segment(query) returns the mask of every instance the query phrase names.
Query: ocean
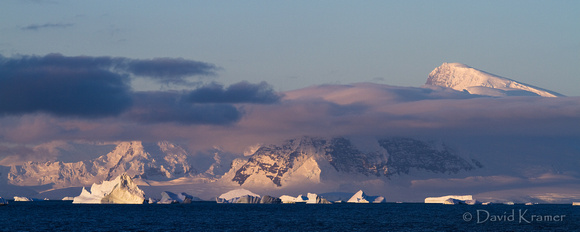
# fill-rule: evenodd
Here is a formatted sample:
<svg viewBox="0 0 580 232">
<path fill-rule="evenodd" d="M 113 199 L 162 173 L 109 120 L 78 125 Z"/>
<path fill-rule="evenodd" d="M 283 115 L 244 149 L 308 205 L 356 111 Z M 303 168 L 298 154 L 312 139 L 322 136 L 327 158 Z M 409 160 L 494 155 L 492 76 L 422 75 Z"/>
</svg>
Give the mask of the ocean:
<svg viewBox="0 0 580 232">
<path fill-rule="evenodd" d="M 161 205 L 79 205 L 66 201 L 18 202 L 10 201 L 10 205 L 0 206 L 0 231 L 580 231 L 580 206 L 550 204 L 528 205 L 450 205 L 411 203 L 313 205 L 301 204 L 262 205 L 258 204 L 218 204 L 214 202 L 195 202 L 191 204 Z"/>
</svg>

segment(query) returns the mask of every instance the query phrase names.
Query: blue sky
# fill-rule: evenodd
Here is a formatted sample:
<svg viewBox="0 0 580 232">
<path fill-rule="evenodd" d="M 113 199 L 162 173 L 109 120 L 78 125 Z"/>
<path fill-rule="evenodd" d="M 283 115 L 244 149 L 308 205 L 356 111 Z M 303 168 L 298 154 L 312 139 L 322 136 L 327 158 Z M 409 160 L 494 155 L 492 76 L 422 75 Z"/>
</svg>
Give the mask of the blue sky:
<svg viewBox="0 0 580 232">
<path fill-rule="evenodd" d="M 50 53 L 60 53 L 66 56 L 106 56 L 148 59 L 159 57 L 183 58 L 210 63 L 222 68 L 216 75 L 207 79 L 228 85 L 244 80 L 254 83 L 265 81 L 273 85 L 275 90 L 284 91 L 320 84 L 346 84 L 358 82 L 372 82 L 400 86 L 422 86 L 429 72 L 444 62 L 460 62 L 485 71 L 572 96 L 580 95 L 580 15 L 580 1 L 324 1 L 83 1 L 33 0 L 27 1 L 2 1 L 0 10 L 0 52 L 3 56 L 26 55 L 44 55 Z M 150 82 L 135 82 L 133 89 L 160 89 L 157 84 Z"/>
</svg>

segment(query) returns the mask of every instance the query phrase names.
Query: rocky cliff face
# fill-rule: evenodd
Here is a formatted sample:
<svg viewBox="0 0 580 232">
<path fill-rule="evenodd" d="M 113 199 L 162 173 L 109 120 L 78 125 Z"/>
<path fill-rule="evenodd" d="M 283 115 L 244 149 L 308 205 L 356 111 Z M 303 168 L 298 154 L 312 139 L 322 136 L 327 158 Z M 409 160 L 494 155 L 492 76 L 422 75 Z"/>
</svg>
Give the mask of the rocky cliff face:
<svg viewBox="0 0 580 232">
<path fill-rule="evenodd" d="M 454 173 L 472 170 L 481 166 L 476 160 L 468 161 L 462 158 L 447 146 L 436 147 L 432 144 L 418 140 L 401 138 L 383 139 L 377 141 L 384 150 L 364 152 L 352 144 L 350 140 L 342 137 L 328 139 L 304 137 L 303 138 L 290 140 L 280 145 L 263 146 L 256 151 L 247 162 L 236 171 L 232 181 L 242 185 L 251 179 L 259 179 L 263 181 L 270 181 L 279 187 L 283 185 L 284 181 L 298 175 L 309 176 L 301 172 L 309 172 L 315 169 L 319 170 L 314 177 L 310 179 L 320 182 L 320 173 L 337 173 L 362 175 L 370 177 L 389 177 L 395 175 L 408 174 L 414 170 L 426 171 L 436 173 Z M 304 165 L 311 168 L 304 169 Z"/>
</svg>

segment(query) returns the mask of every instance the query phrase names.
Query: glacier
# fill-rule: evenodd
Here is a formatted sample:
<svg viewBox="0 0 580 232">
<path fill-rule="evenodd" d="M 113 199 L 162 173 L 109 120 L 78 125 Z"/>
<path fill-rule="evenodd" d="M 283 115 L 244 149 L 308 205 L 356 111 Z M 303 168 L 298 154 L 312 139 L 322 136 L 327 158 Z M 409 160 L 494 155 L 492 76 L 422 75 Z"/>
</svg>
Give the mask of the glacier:
<svg viewBox="0 0 580 232">
<path fill-rule="evenodd" d="M 143 204 L 145 200 L 144 193 L 125 172 L 111 181 L 104 181 L 100 184 L 94 183 L 91 187 L 90 191 L 88 191 L 83 187 L 80 195 L 73 199 L 73 204 Z"/>
</svg>

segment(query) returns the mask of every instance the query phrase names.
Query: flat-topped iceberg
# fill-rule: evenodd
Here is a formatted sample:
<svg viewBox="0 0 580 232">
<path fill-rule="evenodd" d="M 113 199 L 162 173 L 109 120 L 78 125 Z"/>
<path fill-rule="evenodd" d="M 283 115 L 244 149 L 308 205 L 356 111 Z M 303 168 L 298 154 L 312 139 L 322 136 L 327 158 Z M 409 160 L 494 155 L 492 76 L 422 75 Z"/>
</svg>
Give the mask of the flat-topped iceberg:
<svg viewBox="0 0 580 232">
<path fill-rule="evenodd" d="M 302 195 L 298 195 L 297 197 L 293 197 L 288 195 L 283 195 L 279 197 L 281 198 L 282 203 L 305 203 L 308 199 L 307 197 Z"/>
<path fill-rule="evenodd" d="M 266 195 L 262 197 L 259 195 L 245 189 L 235 189 L 223 194 L 216 198 L 216 203 L 234 203 L 257 204 L 279 204 L 283 201 L 279 198 Z"/>
<path fill-rule="evenodd" d="M 216 198 L 216 202 L 219 203 L 259 203 L 261 198 L 260 199 L 260 195 L 254 193 L 248 190 L 242 188 L 240 189 L 235 189 L 223 194 Z"/>
<path fill-rule="evenodd" d="M 350 203 L 386 203 L 386 201 L 384 197 L 382 196 L 368 196 L 361 190 L 360 190 L 352 196 L 347 202 Z"/>
<path fill-rule="evenodd" d="M 41 199 L 34 198 L 22 197 L 18 196 L 14 196 L 14 201 L 19 201 L 23 202 L 32 201 L 44 201 Z"/>
<path fill-rule="evenodd" d="M 125 172 L 112 181 L 103 181 L 103 183 L 99 184 L 94 183 L 91 187 L 90 191 L 88 191 L 83 187 L 80 195 L 74 198 L 73 204 L 143 204 L 145 199 L 144 197 L 144 193 Z"/>
<path fill-rule="evenodd" d="M 161 193 L 162 199 L 157 202 L 157 204 L 188 204 L 194 201 L 202 201 L 200 198 L 190 195 L 186 193 L 181 193 L 177 194 L 167 191 L 165 191 Z M 149 200 L 149 203 L 155 203 L 150 201 L 152 201 L 153 200 Z"/>
<path fill-rule="evenodd" d="M 296 203 L 317 204 L 332 204 L 331 202 L 320 196 L 319 196 L 315 193 L 308 193 L 306 197 L 302 195 L 298 195 L 297 197 L 293 197 L 288 195 L 284 195 L 280 197 L 282 203 Z"/>
<path fill-rule="evenodd" d="M 429 197 L 425 199 L 425 203 L 429 203 L 448 204 L 474 204 L 478 202 L 473 199 L 472 195 L 446 195 L 448 196 L 436 197 Z"/>
</svg>

